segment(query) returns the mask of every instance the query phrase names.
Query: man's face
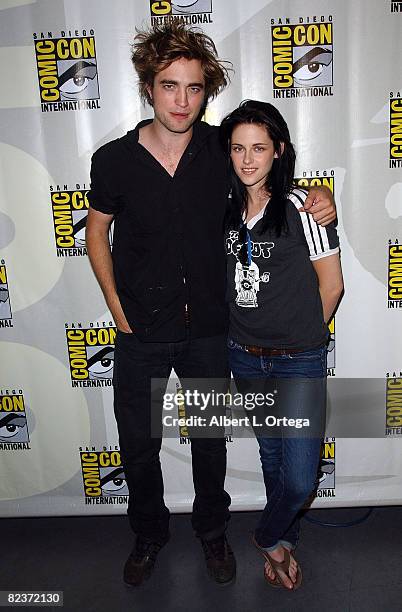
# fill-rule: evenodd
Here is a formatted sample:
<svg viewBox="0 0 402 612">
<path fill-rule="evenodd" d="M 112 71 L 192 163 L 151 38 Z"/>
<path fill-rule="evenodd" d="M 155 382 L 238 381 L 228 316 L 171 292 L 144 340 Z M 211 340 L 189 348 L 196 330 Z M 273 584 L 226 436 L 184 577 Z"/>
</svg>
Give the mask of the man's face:
<svg viewBox="0 0 402 612">
<path fill-rule="evenodd" d="M 161 71 L 155 76 L 153 86 L 148 89 L 153 102 L 155 117 L 154 121 L 173 133 L 184 133 L 189 130 L 197 118 L 204 102 L 205 92 L 205 83 L 200 60 L 189 60 L 181 58 L 172 63 L 169 67 Z"/>
</svg>

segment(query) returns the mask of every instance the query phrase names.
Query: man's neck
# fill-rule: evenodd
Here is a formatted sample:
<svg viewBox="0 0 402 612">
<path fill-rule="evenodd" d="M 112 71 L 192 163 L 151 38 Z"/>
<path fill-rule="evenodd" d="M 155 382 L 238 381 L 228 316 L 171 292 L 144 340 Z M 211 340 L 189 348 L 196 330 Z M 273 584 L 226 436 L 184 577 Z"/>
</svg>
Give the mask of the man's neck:
<svg viewBox="0 0 402 612">
<path fill-rule="evenodd" d="M 140 136 L 141 134 L 141 130 L 148 141 L 153 143 L 165 151 L 169 151 L 181 153 L 185 150 L 192 137 L 193 132 L 193 128 L 191 125 L 190 129 L 183 133 L 172 132 L 162 125 L 155 117 L 152 122 L 140 130 Z"/>
<path fill-rule="evenodd" d="M 153 122 L 141 128 L 139 132 L 139 143 L 151 153 L 155 158 L 165 169 L 172 177 L 174 175 L 182 155 L 191 139 L 193 131 L 192 127 L 184 133 L 179 133 L 171 132 L 156 120 L 154 118 Z"/>
</svg>

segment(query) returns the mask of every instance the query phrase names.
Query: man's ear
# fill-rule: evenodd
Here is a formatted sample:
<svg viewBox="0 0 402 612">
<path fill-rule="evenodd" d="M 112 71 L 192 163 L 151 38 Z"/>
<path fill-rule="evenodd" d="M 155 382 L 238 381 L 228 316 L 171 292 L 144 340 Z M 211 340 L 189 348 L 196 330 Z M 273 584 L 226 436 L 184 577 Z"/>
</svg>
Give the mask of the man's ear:
<svg viewBox="0 0 402 612">
<path fill-rule="evenodd" d="M 153 106 L 153 89 L 151 85 L 146 85 L 146 89 L 151 106 L 152 104 Z"/>
</svg>

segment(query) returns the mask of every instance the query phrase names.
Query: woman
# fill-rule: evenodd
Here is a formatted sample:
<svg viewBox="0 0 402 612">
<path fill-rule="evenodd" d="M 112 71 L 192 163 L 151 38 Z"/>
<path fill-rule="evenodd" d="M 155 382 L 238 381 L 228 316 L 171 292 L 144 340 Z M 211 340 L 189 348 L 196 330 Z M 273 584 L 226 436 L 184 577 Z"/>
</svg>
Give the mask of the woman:
<svg viewBox="0 0 402 612">
<path fill-rule="evenodd" d="M 228 345 L 232 371 L 239 390 L 250 389 L 250 379 L 285 378 L 299 386 L 289 385 L 291 401 L 298 409 L 313 410 L 318 423 L 322 423 L 325 413 L 326 347 L 328 333 L 327 325 L 339 300 L 343 287 L 339 256 L 339 242 L 333 225 L 323 228 L 301 209 L 307 193 L 294 185 L 295 153 L 286 123 L 277 109 L 267 102 L 245 101 L 223 120 L 221 127 L 222 138 L 229 151 L 232 187 L 227 223 L 228 291 L 231 319 Z M 257 437 L 266 489 L 267 502 L 252 540 L 265 558 L 264 575 L 271 584 L 295 590 L 301 583 L 301 570 L 292 553 L 297 544 L 299 528 L 297 514 L 315 487 L 320 453 L 321 433 L 312 437 L 288 437 L 283 431 L 275 437 Z M 311 400 L 311 388 L 297 378 L 318 385 L 313 407 Z"/>
</svg>

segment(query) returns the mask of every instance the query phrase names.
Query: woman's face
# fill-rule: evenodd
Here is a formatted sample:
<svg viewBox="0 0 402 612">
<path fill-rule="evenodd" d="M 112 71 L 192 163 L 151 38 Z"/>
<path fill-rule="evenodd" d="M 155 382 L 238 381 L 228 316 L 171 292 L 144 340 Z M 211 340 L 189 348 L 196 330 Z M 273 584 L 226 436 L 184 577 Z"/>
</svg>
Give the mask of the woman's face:
<svg viewBox="0 0 402 612">
<path fill-rule="evenodd" d="M 278 156 L 274 149 L 274 145 L 265 127 L 260 124 L 240 124 L 234 128 L 231 138 L 231 150 L 230 154 L 234 169 L 238 177 L 246 187 L 263 186 L 270 171 L 274 160 Z"/>
</svg>

